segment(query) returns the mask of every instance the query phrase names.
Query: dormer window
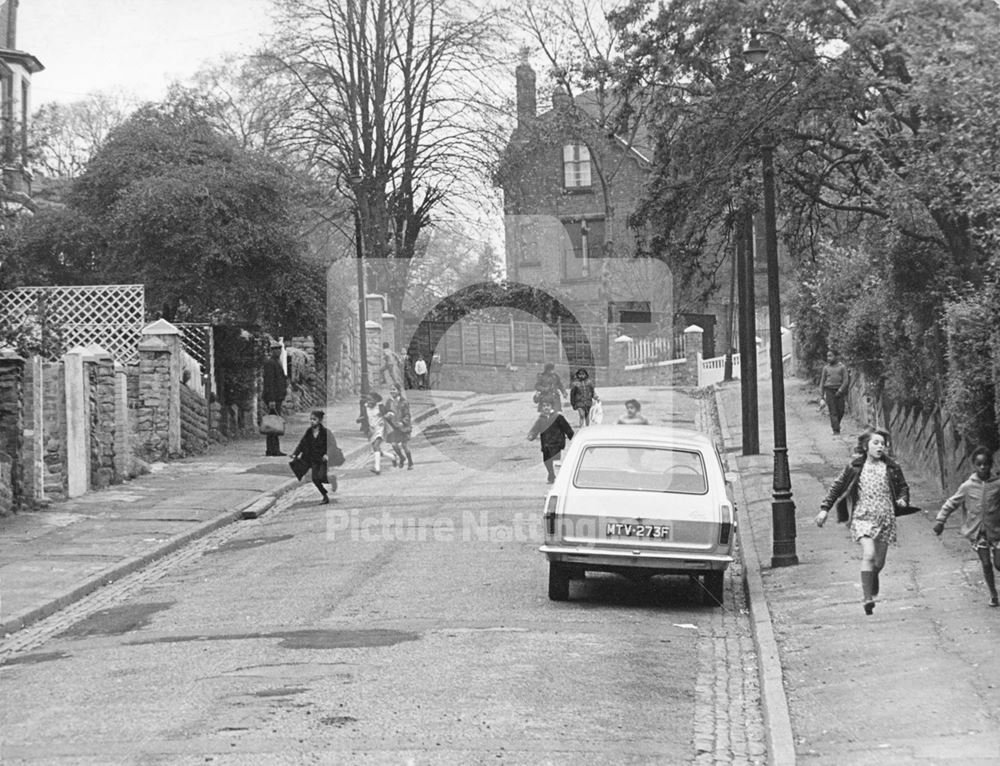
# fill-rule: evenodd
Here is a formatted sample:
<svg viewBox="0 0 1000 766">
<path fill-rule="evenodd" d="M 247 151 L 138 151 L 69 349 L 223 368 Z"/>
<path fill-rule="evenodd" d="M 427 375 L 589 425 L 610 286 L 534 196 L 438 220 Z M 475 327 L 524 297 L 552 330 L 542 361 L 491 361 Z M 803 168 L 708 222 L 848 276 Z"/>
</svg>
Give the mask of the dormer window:
<svg viewBox="0 0 1000 766">
<path fill-rule="evenodd" d="M 563 146 L 564 189 L 589 189 L 591 185 L 591 160 L 589 150 L 585 145 L 577 144 L 571 144 Z"/>
</svg>

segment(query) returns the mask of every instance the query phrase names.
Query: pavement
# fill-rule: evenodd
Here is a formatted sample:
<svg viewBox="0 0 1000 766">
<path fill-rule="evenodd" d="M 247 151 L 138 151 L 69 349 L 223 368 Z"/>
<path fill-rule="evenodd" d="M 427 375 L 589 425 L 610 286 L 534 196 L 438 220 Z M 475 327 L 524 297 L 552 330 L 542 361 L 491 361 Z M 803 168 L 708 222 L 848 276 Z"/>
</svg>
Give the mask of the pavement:
<svg viewBox="0 0 1000 766">
<path fill-rule="evenodd" d="M 770 381 L 759 381 L 760 455 L 742 456 L 740 382 L 728 382 L 713 387 L 719 433 L 730 469 L 738 469 L 737 495 L 739 544 L 759 666 L 769 760 L 771 764 L 1000 764 L 1000 677 L 996 661 L 1000 637 L 1000 609 L 991 609 L 978 558 L 958 532 L 960 512 L 953 515 L 940 539 L 930 531 L 935 513 L 953 488 L 941 489 L 936 478 L 907 470 L 905 454 L 899 457 L 911 489 L 911 502 L 926 511 L 898 519 L 898 544 L 889 550 L 874 614 L 866 617 L 862 608 L 859 547 L 851 541 L 847 527 L 830 519 L 822 529 L 814 521 L 827 488 L 846 463 L 862 424 L 847 417 L 840 435 L 833 435 L 827 417 L 819 413 L 816 387 L 792 377 L 785 382 L 787 440 L 796 523 L 797 566 L 772 567 L 771 506 L 773 467 L 773 428 Z"/>
<path fill-rule="evenodd" d="M 212 445 L 206 454 L 153 465 L 150 474 L 35 511 L 27 511 L 0 518 L 0 637 L 9 635 L 68 606 L 92 592 L 221 527 L 242 518 L 254 518 L 265 512 L 284 494 L 309 483 L 308 476 L 299 483 L 289 469 L 287 457 L 265 457 L 263 435 Z M 368 452 L 367 442 L 355 421 L 359 414 L 358 400 L 352 399 L 325 407 L 325 424 L 332 430 L 348 461 L 361 461 Z M 467 392 L 435 391 L 408 391 L 414 424 L 424 422 L 474 396 Z M 290 452 L 308 426 L 308 412 L 286 415 L 286 434 L 280 438 L 283 451 Z"/>
</svg>

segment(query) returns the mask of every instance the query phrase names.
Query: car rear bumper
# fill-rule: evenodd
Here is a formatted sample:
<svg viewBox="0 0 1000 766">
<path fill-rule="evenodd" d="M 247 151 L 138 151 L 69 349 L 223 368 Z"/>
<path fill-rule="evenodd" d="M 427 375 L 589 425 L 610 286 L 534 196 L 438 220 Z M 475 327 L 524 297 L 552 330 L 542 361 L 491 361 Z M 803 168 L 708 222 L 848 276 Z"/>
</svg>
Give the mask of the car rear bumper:
<svg viewBox="0 0 1000 766">
<path fill-rule="evenodd" d="M 614 570 L 624 568 L 654 569 L 672 573 L 693 573 L 717 570 L 722 572 L 733 562 L 733 556 L 726 554 L 715 554 L 679 551 L 627 549 L 621 551 L 570 546 L 544 545 L 538 548 L 550 561 L 576 565 L 583 569 L 589 568 Z"/>
</svg>

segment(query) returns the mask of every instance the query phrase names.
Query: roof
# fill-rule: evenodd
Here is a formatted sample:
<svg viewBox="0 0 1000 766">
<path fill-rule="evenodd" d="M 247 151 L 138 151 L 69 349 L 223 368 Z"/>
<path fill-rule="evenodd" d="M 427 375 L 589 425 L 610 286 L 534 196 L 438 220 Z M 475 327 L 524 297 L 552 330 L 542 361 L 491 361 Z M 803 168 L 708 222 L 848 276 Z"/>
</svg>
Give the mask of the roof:
<svg viewBox="0 0 1000 766">
<path fill-rule="evenodd" d="M 645 121 L 641 121 L 630 145 L 628 137 L 616 134 L 615 138 L 622 147 L 633 153 L 646 163 L 650 162 L 653 155 L 654 148 L 646 128 Z M 599 121 L 601 117 L 601 101 L 594 89 L 578 92 L 573 97 L 573 104 L 581 111 L 595 121 Z M 619 100 L 614 93 L 610 93 L 605 97 L 604 108 L 605 112 L 613 111 L 620 106 Z M 555 109 L 551 108 L 537 115 L 541 117 L 553 113 Z"/>
<path fill-rule="evenodd" d="M 656 443 L 663 446 L 703 449 L 713 449 L 713 442 L 706 434 L 692 429 L 668 426 L 603 424 L 589 426 L 577 431 L 571 442 L 584 446 L 592 444 L 643 444 Z"/>
</svg>

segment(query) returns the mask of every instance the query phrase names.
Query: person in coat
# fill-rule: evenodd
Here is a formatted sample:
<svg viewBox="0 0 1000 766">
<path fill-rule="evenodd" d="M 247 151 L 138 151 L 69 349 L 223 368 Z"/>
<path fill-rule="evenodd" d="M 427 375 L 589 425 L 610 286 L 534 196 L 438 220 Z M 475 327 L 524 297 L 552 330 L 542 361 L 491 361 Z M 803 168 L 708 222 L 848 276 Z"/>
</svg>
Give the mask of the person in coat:
<svg viewBox="0 0 1000 766">
<path fill-rule="evenodd" d="M 885 565 L 888 546 L 896 543 L 896 507 L 904 508 L 909 505 L 909 489 L 901 467 L 887 453 L 889 434 L 882 429 L 868 429 L 859 437 L 856 454 L 833 483 L 821 505 L 821 509 L 816 518 L 816 525 L 823 527 L 831 507 L 837 508 L 838 522 L 849 523 L 852 537 L 861 547 L 861 579 L 865 615 L 872 615 L 880 587 L 879 574 Z"/>
<path fill-rule="evenodd" d="M 1000 541 L 995 533 L 991 533 L 989 517 L 996 509 L 997 502 L 1000 498 L 1000 478 L 992 476 L 994 456 L 989 447 L 981 446 L 973 451 L 971 459 L 974 471 L 943 504 L 936 517 L 932 532 L 940 536 L 950 515 L 957 509 L 962 508 L 962 524 L 959 532 L 967 539 L 979 558 L 986 585 L 990 594 L 989 606 L 996 607 L 1000 604 L 993 571 L 995 564 L 1000 564 Z"/>
<path fill-rule="evenodd" d="M 565 447 L 566 441 L 574 436 L 574 431 L 562 414 L 555 411 L 550 401 L 546 399 L 540 403 L 541 413 L 530 430 L 527 439 L 532 440 L 538 438 L 540 442 L 543 463 L 547 471 L 547 483 L 553 483 L 555 479 L 554 461 L 558 458 Z"/>
<path fill-rule="evenodd" d="M 555 371 L 555 364 L 550 362 L 544 365 L 542 372 L 538 373 L 536 377 L 534 401 L 538 406 L 538 412 L 542 413 L 542 403 L 547 401 L 552 405 L 552 409 L 557 412 L 561 411 L 562 403 L 562 398 L 566 396 L 566 392 L 559 376 Z"/>
<path fill-rule="evenodd" d="M 578 413 L 579 419 L 578 427 L 583 427 L 590 424 L 590 411 L 595 401 L 599 401 L 593 382 L 590 380 L 588 370 L 579 367 L 571 384 L 569 397 L 572 409 Z"/>
<path fill-rule="evenodd" d="M 268 359 L 264 362 L 262 374 L 263 379 L 262 398 L 266 413 L 282 415 L 282 403 L 286 397 L 288 381 L 284 368 L 280 360 L 282 346 L 280 342 L 273 341 L 270 346 L 270 354 Z M 265 434 L 266 445 L 265 456 L 285 456 L 280 447 L 280 437 L 276 434 Z"/>
<path fill-rule="evenodd" d="M 400 387 L 394 384 L 390 388 L 390 395 L 384 406 L 384 416 L 385 424 L 389 427 L 385 440 L 391 447 L 394 453 L 392 460 L 393 465 L 403 469 L 405 463 L 407 470 L 412 470 L 414 465 L 409 446 L 410 437 L 412 432 L 412 423 L 410 406 Z"/>
<path fill-rule="evenodd" d="M 301 459 L 310 466 L 312 481 L 319 491 L 322 498 L 319 504 L 329 504 L 329 497 L 323 482 L 329 482 L 332 491 L 336 492 L 337 486 L 336 476 L 329 474 L 329 449 L 336 446 L 336 441 L 332 434 L 323 424 L 324 412 L 318 409 L 312 411 L 310 415 L 310 424 L 291 456 L 293 461 Z"/>
</svg>

